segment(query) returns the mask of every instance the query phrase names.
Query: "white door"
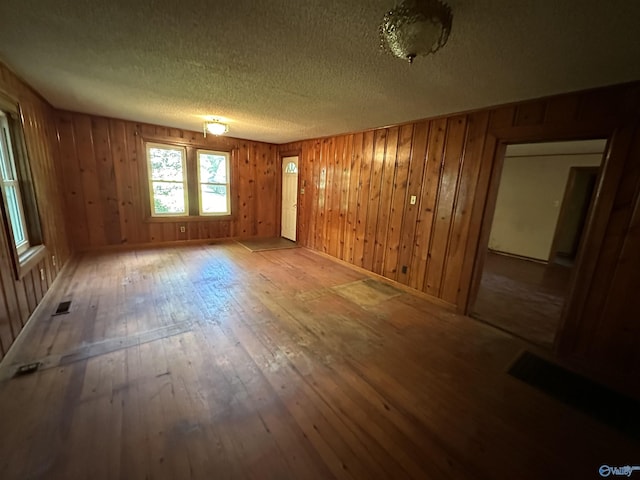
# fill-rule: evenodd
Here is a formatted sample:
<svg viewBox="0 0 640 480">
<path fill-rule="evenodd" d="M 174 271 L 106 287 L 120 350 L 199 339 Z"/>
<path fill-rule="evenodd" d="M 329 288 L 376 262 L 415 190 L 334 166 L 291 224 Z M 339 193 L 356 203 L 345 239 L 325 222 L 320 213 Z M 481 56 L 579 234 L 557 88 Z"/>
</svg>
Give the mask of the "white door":
<svg viewBox="0 0 640 480">
<path fill-rule="evenodd" d="M 282 209 L 281 232 L 281 236 L 296 242 L 297 208 L 298 184 L 298 156 L 282 157 Z"/>
</svg>

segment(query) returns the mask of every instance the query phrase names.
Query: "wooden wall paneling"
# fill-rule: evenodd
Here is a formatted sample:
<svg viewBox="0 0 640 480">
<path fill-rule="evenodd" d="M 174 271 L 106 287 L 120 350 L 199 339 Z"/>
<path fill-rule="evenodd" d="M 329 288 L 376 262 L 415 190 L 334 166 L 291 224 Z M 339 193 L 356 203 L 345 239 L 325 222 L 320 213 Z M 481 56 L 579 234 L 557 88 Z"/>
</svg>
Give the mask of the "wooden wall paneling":
<svg viewBox="0 0 640 480">
<path fill-rule="evenodd" d="M 344 204 L 343 193 L 348 194 L 345 190 L 344 186 L 345 182 L 345 170 L 344 166 L 346 159 L 346 149 L 349 135 L 341 135 L 336 143 L 335 162 L 335 176 L 336 180 L 334 186 L 334 205 L 332 222 L 333 226 L 332 242 L 329 249 L 335 250 L 335 257 L 341 259 L 344 246 Z"/>
<path fill-rule="evenodd" d="M 272 231 L 273 224 L 271 220 L 274 214 L 275 206 L 273 195 L 275 192 L 275 181 L 270 184 L 267 190 L 267 182 L 260 182 L 259 178 L 267 178 L 270 174 L 269 166 L 267 163 L 267 153 L 268 149 L 261 147 L 257 142 L 252 142 L 251 147 L 252 164 L 253 182 L 255 213 L 253 217 L 254 229 L 254 236 L 269 236 Z"/>
<path fill-rule="evenodd" d="M 306 142 L 297 145 L 297 153 L 299 157 L 299 189 L 298 200 L 299 204 L 297 222 L 297 242 L 300 246 L 308 244 L 308 239 L 311 216 L 310 212 L 311 206 L 311 201 L 313 198 L 310 193 L 312 188 L 311 182 L 313 169 L 312 161 L 309 152 Z M 281 212 L 281 202 L 277 206 L 279 212 Z M 278 226 L 278 236 L 282 231 Z M 281 183 L 281 179 L 277 182 Z"/>
<path fill-rule="evenodd" d="M 323 152 L 326 158 L 327 178 L 327 195 L 325 200 L 326 210 L 326 214 L 324 217 L 324 233 L 322 237 L 324 250 L 327 254 L 332 250 L 332 246 L 336 246 L 336 238 L 334 237 L 336 230 L 336 210 L 340 202 L 339 198 L 336 198 L 340 191 L 338 183 L 339 173 L 339 168 L 336 164 L 336 153 L 340 136 L 327 139 L 326 148 Z M 334 256 L 337 248 L 333 248 Z"/>
<path fill-rule="evenodd" d="M 467 131 L 467 115 L 448 118 L 447 133 L 439 189 L 429 249 L 429 260 L 427 266 L 424 291 L 436 297 L 441 298 L 442 282 L 448 247 L 454 207 L 460 174 Z"/>
<path fill-rule="evenodd" d="M 177 237 L 177 232 L 179 228 L 178 224 L 171 222 L 172 223 L 166 222 L 168 223 L 160 223 L 162 229 L 161 238 L 161 242 L 174 242 L 179 239 Z"/>
<path fill-rule="evenodd" d="M 316 209 L 314 233 L 314 248 L 320 251 L 325 251 L 325 246 L 324 239 L 326 224 L 326 215 L 327 181 L 328 174 L 326 160 L 327 140 L 319 141 L 317 146 L 316 157 L 318 171 L 317 184 L 317 188 L 318 196 L 316 202 L 317 204 Z"/>
<path fill-rule="evenodd" d="M 354 135 L 345 136 L 344 152 L 342 156 L 341 168 L 342 168 L 340 212 L 339 243 L 338 258 L 345 261 L 348 256 L 349 247 L 346 243 L 347 235 L 347 220 L 350 196 L 350 188 L 352 168 L 353 147 Z"/>
<path fill-rule="evenodd" d="M 44 169 L 43 173 L 47 186 L 44 193 L 36 193 L 37 199 L 48 198 L 56 198 L 54 202 L 38 203 L 38 208 L 41 218 L 41 226 L 44 244 L 48 247 L 48 254 L 46 258 L 46 267 L 47 287 L 51 285 L 59 272 L 62 264 L 70 257 L 71 253 L 66 231 L 66 222 L 64 207 L 64 194 L 59 157 L 57 147 L 57 132 L 52 110 L 41 110 L 39 113 L 44 136 L 43 142 L 46 147 L 44 151 L 45 157 L 48 161 L 44 162 Z"/>
<path fill-rule="evenodd" d="M 547 102 L 536 100 L 523 103 L 517 106 L 514 122 L 514 125 L 518 126 L 529 125 L 537 125 L 543 123 L 545 119 Z"/>
<path fill-rule="evenodd" d="M 315 141 L 309 149 L 309 160 L 312 164 L 310 171 L 311 175 L 308 183 L 309 193 L 308 201 L 310 206 L 309 211 L 310 215 L 307 238 L 307 247 L 318 250 L 316 241 L 317 237 L 317 222 L 319 214 L 319 203 L 324 192 L 321 188 L 321 179 L 320 152 L 321 146 L 319 141 Z"/>
<path fill-rule="evenodd" d="M 123 236 L 120 227 L 120 213 L 117 188 L 118 184 L 115 172 L 114 161 L 112 153 L 113 149 L 111 142 L 110 128 L 108 119 L 100 117 L 91 118 L 92 137 L 94 149 L 97 178 L 99 183 L 100 203 L 102 214 L 106 241 L 110 244 L 117 244 L 122 243 Z"/>
<path fill-rule="evenodd" d="M 580 94 L 566 94 L 568 95 L 559 96 L 549 100 L 546 105 L 544 123 L 548 125 L 574 123 L 577 117 L 580 100 Z"/>
<path fill-rule="evenodd" d="M 207 222 L 197 222 L 195 226 L 196 229 L 197 227 L 197 233 L 189 237 L 192 238 L 199 238 L 206 239 L 211 238 L 211 236 L 209 232 L 209 227 L 208 229 L 209 223 Z M 194 228 L 192 224 L 191 228 Z"/>
<path fill-rule="evenodd" d="M 147 225 L 149 233 L 149 241 L 152 243 L 160 243 L 164 241 L 164 236 L 163 225 L 164 224 L 160 223 L 151 222 Z"/>
<path fill-rule="evenodd" d="M 400 127 L 398 139 L 398 143 L 396 155 L 395 172 L 392 194 L 390 201 L 390 209 L 388 230 L 385 242 L 386 250 L 382 275 L 396 281 L 398 264 L 400 243 L 405 205 L 408 201 L 407 194 L 407 188 L 409 169 L 409 164 L 414 128 L 413 124 L 407 124 Z"/>
<path fill-rule="evenodd" d="M 492 132 L 499 131 L 497 130 L 513 127 L 517 108 L 511 104 L 506 106 L 498 107 L 490 110 L 490 117 L 488 130 Z"/>
<path fill-rule="evenodd" d="M 363 257 L 363 268 L 373 271 L 374 254 L 376 243 L 377 223 L 379 218 L 381 185 L 384 165 L 386 142 L 388 133 L 388 129 L 379 129 L 374 131 L 373 148 L 373 154 L 370 160 L 371 164 L 371 173 L 369 190 L 368 209 L 366 218 L 365 237 Z"/>
<path fill-rule="evenodd" d="M 75 132 L 72 115 L 65 112 L 61 112 L 56 115 L 56 120 L 59 143 L 59 154 L 65 189 L 65 202 L 67 214 L 67 226 L 70 233 L 74 248 L 89 245 L 89 230 L 86 217 L 84 190 L 78 171 Z"/>
<path fill-rule="evenodd" d="M 350 263 L 354 264 L 354 258 L 358 212 L 358 197 L 361 187 L 360 185 L 361 181 L 360 177 L 362 157 L 364 134 L 361 132 L 351 136 L 353 145 L 351 157 L 349 184 L 349 194 L 345 228 L 345 251 L 344 260 Z"/>
<path fill-rule="evenodd" d="M 11 259 L 9 256 L 8 243 L 4 228 L 0 229 L 0 261 L 2 262 L 0 270 L 0 285 L 3 289 L 1 298 L 6 316 L 0 319 L 0 340 L 2 340 L 4 347 L 4 355 L 19 333 L 22 324 L 26 318 L 28 307 L 25 300 L 21 303 L 21 299 L 17 292 L 22 286 L 15 281 L 11 264 Z"/>
<path fill-rule="evenodd" d="M 255 236 L 258 234 L 257 223 L 258 206 L 257 187 L 256 183 L 257 177 L 257 164 L 256 153 L 257 149 L 254 144 L 251 142 L 246 145 L 249 171 L 248 170 L 249 187 L 249 195 L 247 199 L 247 204 L 250 208 L 248 210 L 248 222 L 249 228 L 247 232 L 249 236 Z"/>
<path fill-rule="evenodd" d="M 447 256 L 443 281 L 443 289 L 440 297 L 449 304 L 459 305 L 464 261 L 466 252 L 466 246 L 471 224 L 472 209 L 480 172 L 481 163 L 483 156 L 489 116 L 488 112 L 479 112 L 468 117 L 468 131 L 457 194 L 451 231 L 449 237 Z"/>
<path fill-rule="evenodd" d="M 334 190 L 335 154 L 335 143 L 338 137 L 332 137 L 323 142 L 323 146 L 321 153 L 323 160 L 323 164 L 325 171 L 325 198 L 322 213 L 322 230 L 321 243 L 323 252 L 328 253 L 330 248 L 331 240 Z"/>
<path fill-rule="evenodd" d="M 47 259 L 50 267 L 49 285 L 53 282 L 62 267 L 71 255 L 71 248 L 66 229 L 66 216 L 63 185 L 61 181 L 62 172 L 57 144 L 57 131 L 52 110 L 47 110 L 44 121 L 46 126 L 48 170 L 46 177 L 50 186 L 48 197 L 56 200 L 46 202 L 47 216 L 49 220 L 47 224 L 43 226 L 43 235 L 50 254 Z M 41 211 L 45 208 L 39 202 L 39 207 Z M 55 266 L 53 262 L 52 255 L 55 256 Z"/>
<path fill-rule="evenodd" d="M 388 129 L 384 156 L 382 168 L 381 187 L 375 238 L 375 244 L 372 271 L 378 274 L 383 274 L 384 260 L 386 252 L 386 246 L 391 210 L 391 201 L 393 196 L 394 180 L 396 173 L 396 160 L 398 144 L 399 127 L 393 127 Z"/>
<path fill-rule="evenodd" d="M 249 183 L 249 172 L 251 165 L 251 161 L 249 158 L 249 152 L 245 143 L 240 145 L 238 153 L 238 171 L 238 189 L 239 215 L 238 232 L 240 237 L 247 237 L 251 236 L 251 203 L 249 199 L 251 195 L 251 187 Z"/>
<path fill-rule="evenodd" d="M 36 301 L 36 307 L 38 303 L 39 304 L 43 296 L 42 279 L 41 275 L 40 270 L 43 266 L 43 262 L 39 262 L 36 268 L 31 271 L 34 289 Z"/>
<path fill-rule="evenodd" d="M 28 272 L 20 281 L 21 286 L 25 294 L 26 300 L 27 313 L 30 314 L 35 308 L 37 304 L 33 284 L 32 276 L 32 272 Z"/>
<path fill-rule="evenodd" d="M 276 185 L 280 182 L 276 173 L 280 171 L 276 166 L 277 154 L 274 146 L 255 143 L 256 146 L 260 153 L 257 156 L 258 167 L 257 165 L 256 186 L 258 193 L 257 197 L 258 211 L 256 219 L 258 229 L 257 234 L 262 237 L 274 236 L 280 236 L 280 232 L 275 228 L 278 226 L 279 208 Z"/>
<path fill-rule="evenodd" d="M 125 143 L 127 155 L 128 173 L 129 182 L 126 188 L 130 190 L 130 196 L 132 204 L 131 210 L 133 221 L 127 223 L 127 232 L 126 236 L 129 244 L 147 243 L 151 241 L 151 236 L 148 226 L 144 222 L 144 217 L 143 213 L 146 208 L 146 196 L 142 195 L 141 190 L 141 185 L 140 168 L 146 168 L 146 161 L 144 152 L 139 152 L 141 145 L 140 129 L 138 124 L 130 122 L 125 122 Z"/>
<path fill-rule="evenodd" d="M 356 232 L 353 263 L 357 266 L 363 267 L 364 263 L 365 246 L 368 241 L 366 237 L 366 232 L 369 204 L 372 173 L 372 162 L 374 143 L 374 131 L 364 132 L 363 145 L 360 174 L 360 189 L 358 193 L 358 207 L 356 225 Z"/>
<path fill-rule="evenodd" d="M 403 225 L 400 246 L 400 252 L 397 270 L 397 281 L 408 286 L 411 272 L 416 266 L 416 261 L 413 253 L 418 214 L 418 203 L 411 205 L 409 199 L 413 195 L 420 199 L 422 187 L 422 180 L 425 163 L 426 148 L 430 125 L 428 121 L 424 121 L 416 124 L 414 128 L 413 142 L 409 166 L 409 170 L 407 188 L 407 194 L 402 224 Z"/>
<path fill-rule="evenodd" d="M 109 122 L 108 129 L 110 133 L 110 143 L 115 185 L 116 190 L 115 196 L 118 209 L 119 229 L 121 234 L 120 243 L 129 243 L 129 225 L 134 223 L 134 214 L 133 210 L 134 206 L 132 195 L 132 188 L 129 168 L 127 158 L 126 131 L 125 122 L 112 119 Z"/>
<path fill-rule="evenodd" d="M 340 211 L 340 201 L 342 173 L 341 163 L 344 146 L 344 136 L 339 136 L 332 139 L 329 143 L 329 147 L 327 159 L 327 165 L 328 169 L 327 178 L 328 183 L 327 188 L 327 199 L 326 203 L 327 207 L 326 223 L 327 227 L 325 234 L 326 247 L 325 251 L 334 257 L 338 257 L 339 241 L 339 233 L 340 221 L 339 217 Z"/>
<path fill-rule="evenodd" d="M 422 181 L 421 193 L 418 197 L 417 210 L 417 226 L 414 238 L 411 266 L 409 273 L 409 285 L 418 290 L 423 290 L 430 253 L 429 249 L 433 223 L 438 195 L 438 188 L 441 176 L 441 170 L 443 163 L 444 147 L 447 130 L 447 119 L 438 119 L 430 122 L 428 142 Z"/>
<path fill-rule="evenodd" d="M 4 357 L 13 341 L 13 334 L 11 331 L 10 322 L 11 316 L 7 307 L 7 299 L 0 296 L 0 358 Z M 4 295 L 4 285 L 0 279 L 0 294 Z"/>
<path fill-rule="evenodd" d="M 251 218 L 253 202 L 251 197 L 250 172 L 251 164 L 249 156 L 249 151 L 245 142 L 239 147 L 239 182 L 238 186 L 239 216 L 239 227 L 238 235 L 242 238 L 251 236 Z"/>
<path fill-rule="evenodd" d="M 101 205 L 99 180 L 97 175 L 95 154 L 93 145 L 91 117 L 84 115 L 74 115 L 73 120 L 78 166 L 78 171 L 83 190 L 89 239 L 91 245 L 101 245 L 105 243 L 105 227 Z"/>
</svg>

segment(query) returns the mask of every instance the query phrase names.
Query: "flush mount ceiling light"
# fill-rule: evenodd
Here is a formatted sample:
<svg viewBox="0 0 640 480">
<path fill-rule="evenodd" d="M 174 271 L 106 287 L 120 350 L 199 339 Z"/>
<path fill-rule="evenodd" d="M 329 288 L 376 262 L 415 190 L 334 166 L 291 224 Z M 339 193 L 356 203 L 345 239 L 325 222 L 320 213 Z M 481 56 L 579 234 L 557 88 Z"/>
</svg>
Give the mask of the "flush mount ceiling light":
<svg viewBox="0 0 640 480">
<path fill-rule="evenodd" d="M 205 120 L 203 130 L 205 138 L 208 133 L 218 136 L 227 133 L 229 129 L 228 125 L 217 120 L 211 121 L 206 121 Z"/>
<path fill-rule="evenodd" d="M 447 41 L 451 29 L 452 15 L 450 7 L 439 0 L 406 0 L 385 14 L 380 29 L 381 48 L 385 51 L 412 63 L 415 57 L 419 55 L 425 56 L 435 52 L 444 46 Z"/>
</svg>

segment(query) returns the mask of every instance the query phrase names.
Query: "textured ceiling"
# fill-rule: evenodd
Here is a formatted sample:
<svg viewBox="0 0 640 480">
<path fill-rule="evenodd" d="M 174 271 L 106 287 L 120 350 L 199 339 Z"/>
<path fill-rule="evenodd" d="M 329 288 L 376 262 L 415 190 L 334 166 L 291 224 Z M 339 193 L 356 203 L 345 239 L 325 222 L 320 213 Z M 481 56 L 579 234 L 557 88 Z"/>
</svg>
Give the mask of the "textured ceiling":
<svg viewBox="0 0 640 480">
<path fill-rule="evenodd" d="M 178 0 L 1 0 L 0 5 L 0 58 L 58 108 L 200 131 L 203 115 L 222 116 L 230 122 L 230 136 L 278 143 L 364 129 L 536 97 L 640 79 L 640 0 L 450 0 L 454 21 L 448 44 L 433 56 L 417 59 L 413 66 L 379 51 L 378 26 L 385 12 L 396 0 L 238 0 L 232 1 Z"/>
</svg>

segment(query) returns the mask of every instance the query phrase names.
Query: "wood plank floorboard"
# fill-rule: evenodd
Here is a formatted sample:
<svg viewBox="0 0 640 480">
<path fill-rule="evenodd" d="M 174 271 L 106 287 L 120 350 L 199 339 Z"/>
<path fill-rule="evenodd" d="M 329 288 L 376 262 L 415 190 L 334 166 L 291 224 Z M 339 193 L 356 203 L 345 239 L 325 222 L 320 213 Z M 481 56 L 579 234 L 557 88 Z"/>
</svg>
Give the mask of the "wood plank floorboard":
<svg viewBox="0 0 640 480">
<path fill-rule="evenodd" d="M 81 254 L 73 258 L 0 367 L 0 479 L 14 479 L 501 479 L 598 478 L 598 466 L 640 464 L 637 442 L 506 374 L 508 367 L 527 344 L 501 331 L 447 311 L 405 290 L 397 290 L 354 269 L 302 248 L 252 253 L 235 242 L 224 244 Z M 43 364 L 35 374 L 11 378 L 18 365 L 37 361 Z M 59 301 L 72 300 L 69 315 L 52 316 Z"/>
</svg>

